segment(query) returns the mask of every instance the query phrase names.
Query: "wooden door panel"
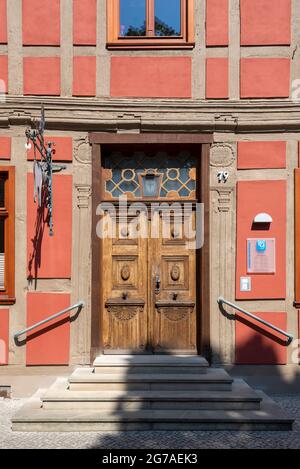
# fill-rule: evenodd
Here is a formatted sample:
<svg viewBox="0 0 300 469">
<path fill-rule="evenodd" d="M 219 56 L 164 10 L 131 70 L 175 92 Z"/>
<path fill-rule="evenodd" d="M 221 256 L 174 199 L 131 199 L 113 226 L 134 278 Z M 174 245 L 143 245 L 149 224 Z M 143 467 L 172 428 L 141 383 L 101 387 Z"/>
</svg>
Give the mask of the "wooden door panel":
<svg viewBox="0 0 300 469">
<path fill-rule="evenodd" d="M 164 226 L 165 221 L 161 219 L 160 239 L 155 240 L 151 240 L 151 249 L 156 258 L 157 271 L 154 276 L 158 275 L 160 280 L 160 289 L 155 291 L 152 295 L 153 348 L 156 353 L 170 352 L 185 353 L 197 353 L 196 340 L 196 253 L 194 249 L 188 249 L 184 235 L 184 231 L 183 226 L 179 226 L 178 219 L 174 226 L 171 220 L 170 233 L 170 237 L 165 237 L 166 230 Z M 194 219 L 195 213 L 190 214 Z"/>
<path fill-rule="evenodd" d="M 172 303 L 166 306 L 163 302 L 160 307 L 158 302 L 156 305 L 155 322 L 155 340 L 154 349 L 156 353 L 170 352 L 185 353 L 196 353 L 194 317 L 194 306 L 193 304 L 185 306 L 184 305 L 178 306 L 179 305 L 174 306 Z"/>
<path fill-rule="evenodd" d="M 117 236 L 113 238 L 107 238 L 103 240 L 103 259 L 102 263 L 104 284 L 103 289 L 103 330 L 104 352 L 109 353 L 126 353 L 130 352 L 143 353 L 147 345 L 147 326 L 148 318 L 147 289 L 147 240 L 139 238 L 132 238 L 129 232 L 117 223 L 116 230 Z"/>
</svg>

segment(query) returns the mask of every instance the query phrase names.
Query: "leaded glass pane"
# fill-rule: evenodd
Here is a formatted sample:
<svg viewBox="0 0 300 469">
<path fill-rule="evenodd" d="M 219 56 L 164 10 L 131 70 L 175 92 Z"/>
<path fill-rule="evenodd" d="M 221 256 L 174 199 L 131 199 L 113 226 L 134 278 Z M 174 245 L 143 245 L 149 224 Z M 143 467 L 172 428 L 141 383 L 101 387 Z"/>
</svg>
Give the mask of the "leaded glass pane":
<svg viewBox="0 0 300 469">
<path fill-rule="evenodd" d="M 137 151 L 126 151 L 122 152 L 114 151 L 105 155 L 104 162 L 104 166 L 105 192 L 106 198 L 117 198 L 125 195 L 130 199 L 147 198 L 173 199 L 180 198 L 196 199 L 196 158 L 188 151 L 183 151 L 171 154 L 163 151 L 151 151 L 147 152 Z"/>
</svg>

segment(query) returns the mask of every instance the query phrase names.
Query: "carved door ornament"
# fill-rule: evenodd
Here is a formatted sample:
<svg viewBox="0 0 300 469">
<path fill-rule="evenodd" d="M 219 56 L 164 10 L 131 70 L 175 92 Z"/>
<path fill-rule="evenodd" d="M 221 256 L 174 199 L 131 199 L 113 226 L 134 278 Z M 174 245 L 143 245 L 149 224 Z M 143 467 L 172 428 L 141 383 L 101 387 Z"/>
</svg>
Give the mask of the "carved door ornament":
<svg viewBox="0 0 300 469">
<path fill-rule="evenodd" d="M 121 277 L 123 281 L 128 281 L 130 277 L 130 268 L 128 264 L 126 264 L 122 267 L 121 272 Z"/>
<path fill-rule="evenodd" d="M 115 298 L 109 299 L 106 303 L 106 307 L 108 312 L 112 314 L 117 319 L 121 321 L 128 321 L 134 318 L 138 313 L 142 313 L 145 305 L 145 301 L 141 299 L 129 299 L 127 291 L 123 293 L 121 298 Z"/>
<path fill-rule="evenodd" d="M 173 281 L 179 281 L 180 277 L 180 270 L 179 266 L 175 264 L 175 265 L 172 266 L 171 272 L 170 274 Z"/>
<path fill-rule="evenodd" d="M 157 301 L 155 305 L 157 309 L 158 313 L 162 313 L 167 319 L 173 322 L 177 322 L 186 319 L 189 314 L 193 312 L 195 306 L 195 302 L 189 301 L 177 301 L 177 294 L 173 294 L 173 297 L 171 301 L 165 300 Z M 174 306 L 174 301 L 176 301 L 176 306 Z"/>
</svg>

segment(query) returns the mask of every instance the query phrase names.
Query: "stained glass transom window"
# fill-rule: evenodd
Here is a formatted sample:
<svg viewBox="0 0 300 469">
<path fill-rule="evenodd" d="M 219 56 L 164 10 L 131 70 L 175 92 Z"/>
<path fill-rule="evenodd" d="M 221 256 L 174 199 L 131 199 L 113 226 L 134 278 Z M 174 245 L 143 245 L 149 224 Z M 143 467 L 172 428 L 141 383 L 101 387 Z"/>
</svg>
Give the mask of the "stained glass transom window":
<svg viewBox="0 0 300 469">
<path fill-rule="evenodd" d="M 174 199 L 179 198 L 196 199 L 196 158 L 188 151 L 181 151 L 175 155 L 171 155 L 167 152 L 161 151 L 152 153 L 137 151 L 125 155 L 123 152 L 115 151 L 106 156 L 104 162 L 105 198 L 110 198 L 115 199 L 125 195 L 131 199 L 136 199 L 147 197 L 165 199 L 169 198 Z"/>
</svg>

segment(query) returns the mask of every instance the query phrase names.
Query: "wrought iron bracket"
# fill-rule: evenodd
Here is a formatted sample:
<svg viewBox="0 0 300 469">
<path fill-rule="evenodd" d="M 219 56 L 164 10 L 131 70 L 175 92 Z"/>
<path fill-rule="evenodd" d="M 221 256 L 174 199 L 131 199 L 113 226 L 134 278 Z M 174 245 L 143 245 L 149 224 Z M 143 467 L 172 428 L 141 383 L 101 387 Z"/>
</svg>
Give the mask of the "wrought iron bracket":
<svg viewBox="0 0 300 469">
<path fill-rule="evenodd" d="M 27 128 L 25 132 L 27 140 L 25 147 L 28 151 L 33 145 L 34 151 L 34 202 L 38 201 L 39 207 L 45 205 L 48 211 L 49 236 L 54 236 L 53 225 L 53 173 L 59 172 L 67 168 L 63 165 L 53 164 L 53 155 L 55 154 L 54 143 L 52 142 L 45 142 L 44 136 L 45 128 L 45 114 L 44 107 L 42 104 L 41 111 L 41 117 L 39 121 L 34 121 L 32 128 Z"/>
</svg>

